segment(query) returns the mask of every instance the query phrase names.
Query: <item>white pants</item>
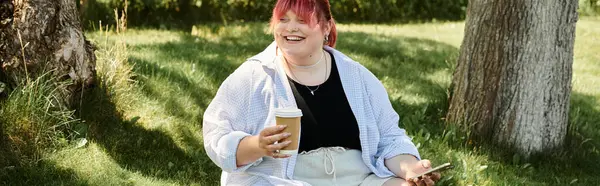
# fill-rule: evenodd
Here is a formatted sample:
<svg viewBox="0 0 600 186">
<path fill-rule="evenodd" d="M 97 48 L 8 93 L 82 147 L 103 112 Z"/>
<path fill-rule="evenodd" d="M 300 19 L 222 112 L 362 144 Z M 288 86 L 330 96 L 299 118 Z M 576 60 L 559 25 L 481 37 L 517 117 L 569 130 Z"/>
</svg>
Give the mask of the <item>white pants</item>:
<svg viewBox="0 0 600 186">
<path fill-rule="evenodd" d="M 294 180 L 298 180 L 306 182 L 314 186 L 381 186 L 392 177 L 385 178 L 381 178 L 372 173 L 370 169 L 366 166 L 361 157 L 361 151 L 352 149 L 345 149 L 341 147 L 328 147 L 326 148 L 320 148 L 306 153 L 302 153 L 298 156 L 294 171 Z"/>
</svg>

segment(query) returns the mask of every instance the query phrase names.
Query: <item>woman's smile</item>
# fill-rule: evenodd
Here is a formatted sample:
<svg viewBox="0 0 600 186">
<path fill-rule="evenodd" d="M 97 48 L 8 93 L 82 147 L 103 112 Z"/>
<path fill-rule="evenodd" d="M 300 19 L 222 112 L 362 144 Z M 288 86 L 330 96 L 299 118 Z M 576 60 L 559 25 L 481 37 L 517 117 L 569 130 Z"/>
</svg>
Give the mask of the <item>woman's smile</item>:
<svg viewBox="0 0 600 186">
<path fill-rule="evenodd" d="M 315 17 L 301 17 L 291 10 L 287 10 L 285 14 L 280 17 L 275 23 L 274 28 L 274 34 L 277 45 L 281 50 L 283 54 L 288 60 L 293 61 L 299 65 L 308 65 L 314 63 L 315 60 L 309 57 L 319 55 L 323 47 L 325 35 L 330 32 L 328 28 L 319 23 L 320 20 Z"/>
<path fill-rule="evenodd" d="M 286 42 L 286 44 L 299 44 L 303 42 L 306 38 L 306 37 L 299 36 L 295 35 L 286 35 L 288 36 L 283 36 L 283 37 Z"/>
</svg>

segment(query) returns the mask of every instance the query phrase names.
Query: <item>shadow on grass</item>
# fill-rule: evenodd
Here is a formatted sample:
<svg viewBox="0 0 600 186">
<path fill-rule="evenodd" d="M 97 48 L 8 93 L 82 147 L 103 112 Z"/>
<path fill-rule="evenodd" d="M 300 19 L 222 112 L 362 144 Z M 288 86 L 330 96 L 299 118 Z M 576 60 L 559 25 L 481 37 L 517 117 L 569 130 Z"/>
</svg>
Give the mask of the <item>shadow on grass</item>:
<svg viewBox="0 0 600 186">
<path fill-rule="evenodd" d="M 497 180 L 503 180 L 507 183 L 517 183 L 515 179 L 506 180 L 501 178 L 519 178 L 526 181 L 521 184 L 532 185 L 597 185 L 600 181 L 600 154 L 600 109 L 598 109 L 596 104 L 599 100 L 596 97 L 575 92 L 571 93 L 570 120 L 569 132 L 566 137 L 564 149 L 552 153 L 531 155 L 533 156 L 526 160 L 514 154 L 518 154 L 514 150 L 501 148 L 493 145 L 488 144 L 475 148 L 461 144 L 461 141 L 457 140 L 449 142 L 448 146 L 459 151 L 470 151 L 470 149 L 477 149 L 475 155 L 485 155 L 492 164 L 498 166 L 492 168 Z M 458 162 L 460 165 L 460 158 Z"/>
<path fill-rule="evenodd" d="M 57 167 L 56 164 L 42 160 L 35 165 L 19 167 L 8 167 L 0 168 L 0 185 L 40 185 L 38 184 L 47 185 L 89 185 L 88 183 L 82 180 L 77 178 L 77 174 L 73 170 L 69 169 L 65 169 Z"/>
<path fill-rule="evenodd" d="M 169 135 L 162 131 L 146 129 L 136 124 L 137 118 L 124 119 L 120 112 L 111 101 L 107 91 L 97 86 L 84 101 L 86 106 L 81 109 L 81 116 L 90 126 L 88 138 L 97 143 L 120 165 L 126 169 L 134 172 L 138 172 L 148 177 L 153 177 L 161 179 L 175 181 L 181 184 L 188 185 L 193 183 L 210 184 L 215 184 L 207 176 L 219 176 L 214 173 L 214 167 L 207 163 L 200 161 L 203 158 L 190 156 L 177 146 Z M 203 151 L 202 146 L 195 146 L 199 151 Z"/>
<path fill-rule="evenodd" d="M 443 135 L 446 127 L 443 121 L 448 108 L 447 93 L 454 65 L 459 53 L 459 49 L 451 45 L 427 39 L 396 36 L 392 37 L 383 35 L 370 34 L 359 32 L 345 32 L 340 34 L 340 41 L 337 48 L 351 57 L 355 56 L 367 60 L 363 61 L 356 59 L 383 81 L 392 79 L 386 83 L 388 93 L 393 94 L 393 90 L 401 92 L 399 96 L 391 96 L 390 100 L 393 107 L 400 116 L 400 126 L 408 131 L 408 135 L 426 134 L 435 138 Z M 409 97 L 418 97 L 415 101 Z"/>
<path fill-rule="evenodd" d="M 570 178 L 567 180 L 559 180 L 559 181 L 548 179 L 557 184 L 567 184 L 571 181 L 577 179 L 576 185 L 597 185 L 600 181 L 600 153 L 600 110 L 597 104 L 600 100 L 596 97 L 575 92 L 571 92 L 571 98 L 569 126 L 569 131 L 565 145 L 565 152 L 557 156 L 548 158 L 546 157 L 539 157 L 535 160 L 541 173 L 535 176 L 537 177 L 541 176 L 546 178 L 559 177 Z M 544 175 L 549 172 L 555 172 L 551 174 Z"/>
<path fill-rule="evenodd" d="M 572 92 L 571 97 L 569 129 L 563 150 L 553 154 L 541 154 L 532 156 L 529 160 L 522 160 L 516 159 L 510 151 L 486 150 L 491 160 L 502 164 L 511 166 L 519 171 L 518 177 L 525 178 L 533 183 L 548 185 L 566 185 L 570 184 L 579 185 L 597 185 L 600 181 L 600 157 L 600 111 L 596 106 L 599 100 L 593 96 Z"/>
<path fill-rule="evenodd" d="M 403 120 L 402 126 L 410 132 L 415 132 L 424 127 L 437 134 L 441 135 L 442 131 L 438 125 L 422 125 L 425 123 L 440 123 L 440 119 L 444 116 L 448 107 L 447 98 L 447 91 L 449 84 L 433 81 L 430 76 L 440 76 L 446 73 L 450 75 L 453 68 L 453 64 L 457 57 L 459 52 L 458 48 L 448 44 L 426 39 L 403 37 L 394 37 L 356 32 L 345 32 L 340 34 L 340 41 L 337 48 L 350 56 L 364 56 L 371 62 L 367 63 L 359 61 L 372 72 L 381 80 L 386 79 L 391 79 L 395 82 L 388 86 L 388 92 L 392 88 L 404 91 L 403 96 L 407 94 L 419 96 L 424 101 L 414 102 L 407 101 L 401 97 L 395 98 L 391 98 L 391 103 L 402 119 L 416 114 L 418 116 L 427 116 L 424 118 L 420 118 L 420 123 L 411 123 L 418 121 Z"/>
<path fill-rule="evenodd" d="M 152 53 L 152 58 L 134 55 L 130 56 L 130 61 L 135 64 L 134 72 L 143 77 L 138 79 L 143 85 L 143 93 L 148 97 L 166 105 L 169 114 L 185 120 L 190 120 L 201 125 L 202 114 L 216 93 L 219 85 L 242 63 L 248 58 L 260 52 L 272 42 L 272 37 L 264 34 L 262 24 L 249 24 L 242 27 L 240 33 L 228 34 L 218 38 L 212 38 L 198 37 L 187 34 L 180 33 L 178 41 L 162 43 L 137 45 L 133 48 L 141 50 L 135 51 L 143 54 Z M 191 112 L 177 101 L 179 96 L 188 97 L 200 110 Z M 217 25 L 211 25 L 212 29 L 216 32 L 221 28 Z M 156 82 L 153 86 L 151 82 Z"/>
<path fill-rule="evenodd" d="M 4 167 L 15 166 L 19 164 L 18 158 L 14 151 L 10 148 L 13 145 L 9 142 L 11 141 L 8 137 L 1 133 L 5 133 L 1 126 L 3 121 L 1 119 L 0 121 L 0 169 Z"/>
<path fill-rule="evenodd" d="M 10 144 L 10 140 L 5 138 L 0 138 L 0 185 L 41 185 L 39 184 L 48 185 L 88 185 L 88 183 L 77 178 L 77 174 L 71 169 L 67 169 L 56 166 L 55 162 L 44 160 L 44 159 L 33 162 L 33 160 L 24 160 L 20 159 L 19 155 L 9 148 L 13 144 Z"/>
<path fill-rule="evenodd" d="M 180 90 L 179 93 L 189 96 L 195 104 L 201 108 L 206 108 L 208 105 L 210 100 L 209 98 L 214 96 L 215 93 L 210 91 L 205 88 L 199 86 L 199 84 L 195 82 L 180 71 L 162 67 L 155 63 L 143 59 L 132 57 L 128 60 L 136 64 L 135 73 L 150 78 L 142 78 L 138 79 L 143 86 L 142 91 L 146 97 L 157 100 L 162 103 L 165 103 L 166 110 L 169 114 L 185 120 L 194 121 L 201 121 L 199 113 L 192 114 L 178 103 L 176 95 L 170 95 L 161 89 L 165 87 L 172 90 Z M 149 80 L 158 77 L 163 81 L 161 85 L 157 86 L 154 86 L 148 82 Z"/>
</svg>

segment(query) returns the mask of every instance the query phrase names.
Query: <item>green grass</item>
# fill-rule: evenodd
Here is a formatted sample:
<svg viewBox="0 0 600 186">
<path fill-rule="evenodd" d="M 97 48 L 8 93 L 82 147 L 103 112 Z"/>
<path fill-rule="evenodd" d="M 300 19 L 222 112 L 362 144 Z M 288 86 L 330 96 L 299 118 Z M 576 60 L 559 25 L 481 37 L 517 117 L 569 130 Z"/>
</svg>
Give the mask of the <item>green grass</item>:
<svg viewBox="0 0 600 186">
<path fill-rule="evenodd" d="M 202 114 L 222 81 L 247 58 L 263 50 L 273 39 L 266 31 L 267 24 L 251 23 L 227 26 L 213 25 L 196 26 L 191 32 L 156 30 L 130 30 L 121 34 L 97 32 L 88 33 L 88 37 L 99 46 L 98 60 L 99 85 L 84 98 L 84 105 L 76 115 L 88 125 L 86 137 L 90 142 L 82 148 L 67 147 L 55 152 L 47 152 L 40 161 L 33 165 L 21 168 L 1 169 L 0 184 L 25 185 L 218 185 L 220 170 L 206 157 L 202 143 L 201 128 Z M 386 86 L 394 107 L 401 117 L 401 126 L 407 129 L 425 158 L 431 159 L 436 163 L 451 162 L 457 167 L 445 174 L 441 185 L 563 185 L 572 183 L 578 185 L 595 185 L 600 183 L 600 115 L 600 34 L 600 20 L 583 18 L 578 24 L 573 81 L 569 148 L 565 152 L 543 159 L 522 160 L 498 149 L 487 147 L 477 148 L 471 147 L 460 130 L 452 126 L 445 126 L 442 121 L 447 108 L 447 92 L 463 35 L 463 22 L 404 25 L 339 25 L 338 49 L 369 68 Z"/>
<path fill-rule="evenodd" d="M 79 128 L 83 125 L 73 114 L 60 99 L 62 92 L 68 85 L 66 82 L 58 82 L 52 75 L 52 70 L 38 75 L 37 79 L 28 79 L 23 81 L 24 86 L 18 87 L 10 93 L 6 99 L 0 101 L 0 135 L 0 167 L 6 167 L 11 168 L 17 165 L 28 166 L 39 159 L 46 149 L 54 149 L 63 147 L 67 145 L 67 141 L 78 137 L 78 131 L 73 130 Z M 5 175 L 2 168 L 0 170 L 0 177 Z"/>
</svg>

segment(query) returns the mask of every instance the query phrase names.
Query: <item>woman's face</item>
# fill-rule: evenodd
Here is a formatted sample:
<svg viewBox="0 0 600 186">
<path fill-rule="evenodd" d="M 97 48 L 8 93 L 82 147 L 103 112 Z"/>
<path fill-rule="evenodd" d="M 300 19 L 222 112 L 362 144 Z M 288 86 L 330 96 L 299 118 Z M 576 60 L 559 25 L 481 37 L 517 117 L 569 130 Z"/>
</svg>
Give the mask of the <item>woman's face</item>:
<svg viewBox="0 0 600 186">
<path fill-rule="evenodd" d="M 307 23 L 308 21 L 298 17 L 293 11 L 288 11 L 278 22 L 274 27 L 274 35 L 277 45 L 286 56 L 293 57 L 304 57 L 320 51 L 323 47 L 324 38 L 325 33 L 318 22 L 312 29 Z M 316 20 L 312 21 L 316 23 Z"/>
</svg>

